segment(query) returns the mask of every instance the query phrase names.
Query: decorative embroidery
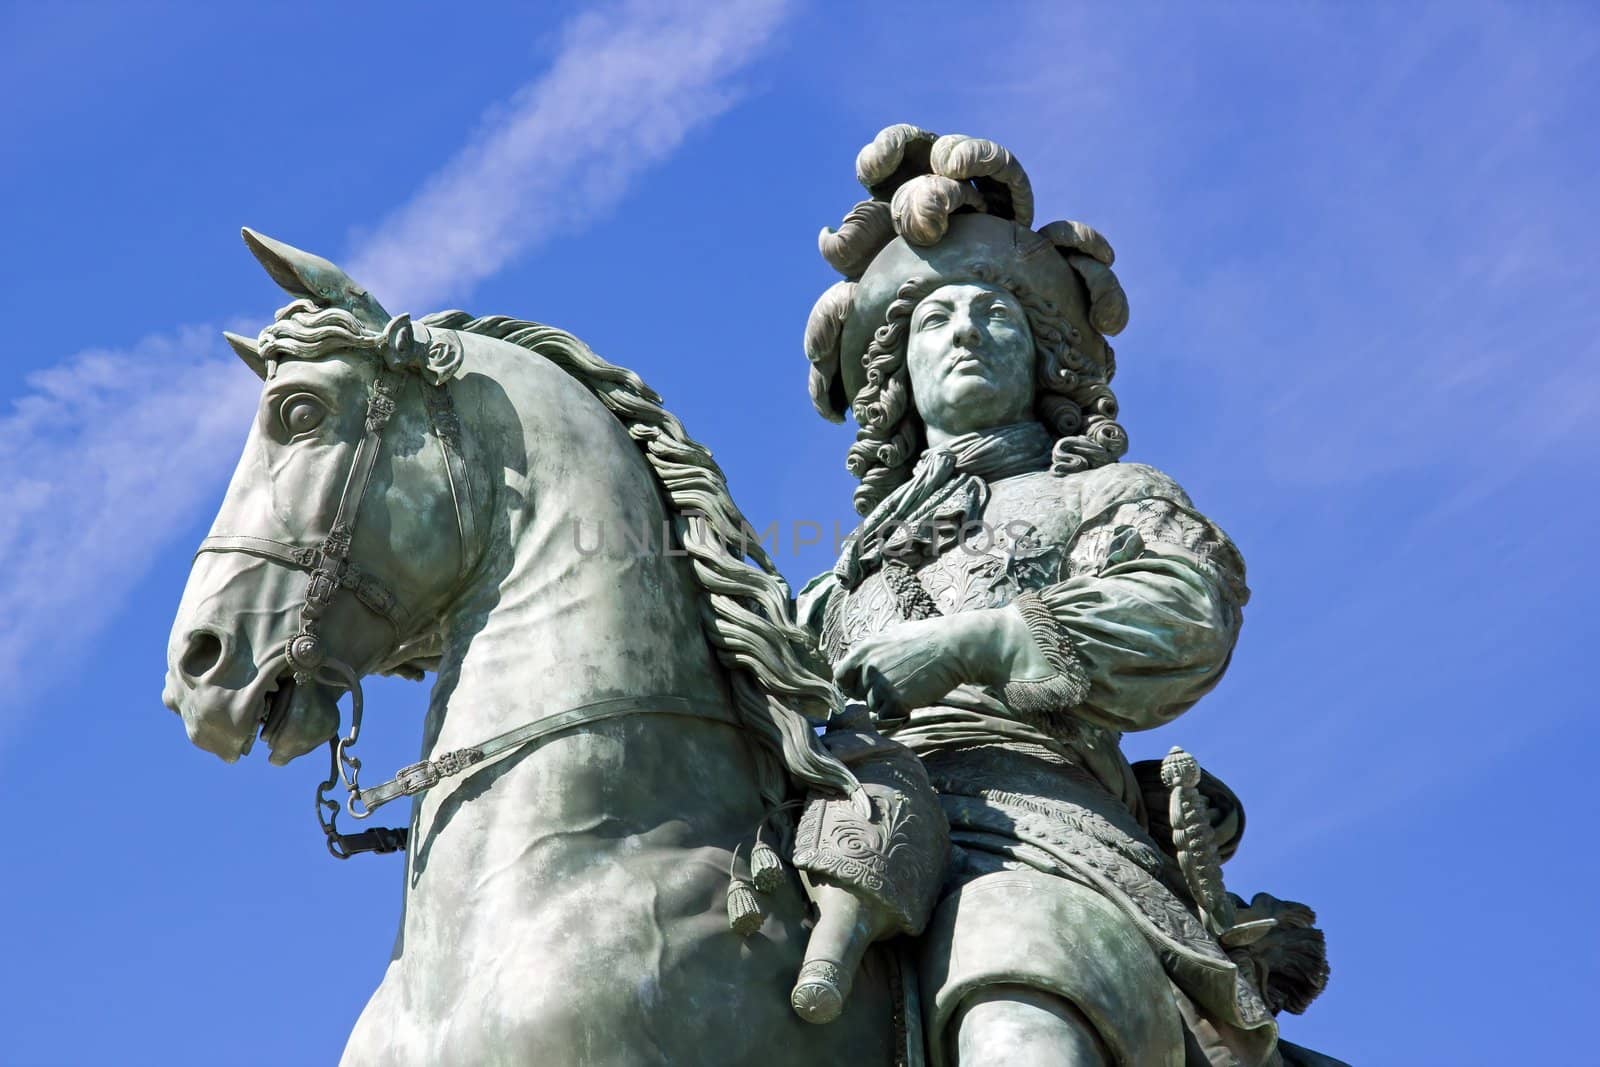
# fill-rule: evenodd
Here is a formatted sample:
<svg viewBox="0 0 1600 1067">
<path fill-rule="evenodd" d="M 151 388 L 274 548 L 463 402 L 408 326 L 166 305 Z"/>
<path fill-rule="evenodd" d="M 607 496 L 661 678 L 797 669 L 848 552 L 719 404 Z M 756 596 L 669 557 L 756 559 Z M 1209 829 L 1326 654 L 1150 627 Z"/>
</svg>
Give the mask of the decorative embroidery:
<svg viewBox="0 0 1600 1067">
<path fill-rule="evenodd" d="M 863 815 L 852 799 L 814 793 L 809 796 L 796 829 L 792 861 L 796 868 L 829 876 L 872 899 L 877 906 L 894 916 L 902 931 L 916 935 L 923 929 L 943 883 L 948 855 L 948 831 L 937 796 L 920 761 L 908 748 L 873 735 L 873 742 L 864 748 L 850 730 L 843 735 L 824 735 L 825 746 L 833 737 L 838 756 L 854 770 L 870 803 L 871 817 Z"/>
<path fill-rule="evenodd" d="M 1118 505 L 1085 523 L 1074 539 L 1067 559 L 1070 576 L 1099 575 L 1112 566 L 1148 555 L 1175 555 L 1193 565 L 1222 584 L 1237 605 L 1243 606 L 1249 598 L 1243 562 L 1232 542 L 1212 523 L 1174 501 L 1162 498 L 1150 498 Z"/>
<path fill-rule="evenodd" d="M 1028 627 L 1031 637 L 1055 671 L 1054 676 L 1041 680 L 1010 681 L 1001 691 L 1008 706 L 1028 716 L 1043 716 L 1077 707 L 1087 698 L 1090 686 L 1080 659 L 1069 635 L 1035 593 L 1025 590 L 1014 601 Z"/>
<path fill-rule="evenodd" d="M 918 580 L 914 572 L 903 562 L 891 559 L 883 564 L 882 571 L 884 582 L 894 596 L 901 615 L 907 620 L 928 619 L 942 614 L 933 599 Z"/>
</svg>

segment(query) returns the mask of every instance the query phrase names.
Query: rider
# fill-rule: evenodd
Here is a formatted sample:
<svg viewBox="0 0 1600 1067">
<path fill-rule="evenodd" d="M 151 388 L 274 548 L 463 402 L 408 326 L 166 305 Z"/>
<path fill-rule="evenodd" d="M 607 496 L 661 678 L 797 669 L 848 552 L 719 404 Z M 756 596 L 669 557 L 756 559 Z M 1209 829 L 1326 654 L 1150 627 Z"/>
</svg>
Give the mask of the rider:
<svg viewBox="0 0 1600 1067">
<path fill-rule="evenodd" d="M 809 583 L 798 608 L 833 662 L 839 686 L 874 707 L 880 730 L 919 754 L 941 796 L 955 847 L 952 873 L 921 944 L 922 998 L 933 1063 L 1053 1063 L 1183 1064 L 1187 1055 L 1246 1065 L 1277 1063 L 1275 1021 L 1250 977 L 1226 954 L 1153 830 L 1139 779 L 1118 746 L 1121 733 L 1167 724 L 1217 684 L 1229 661 L 1248 594 L 1238 551 L 1173 480 L 1150 466 L 1117 462 L 1127 447 L 1109 384 L 1115 364 L 1105 337 L 1123 328 L 1127 308 L 1103 237 L 1077 222 L 1031 229 L 1032 193 L 1020 165 L 998 144 L 899 126 L 886 129 L 857 158 L 857 176 L 873 195 L 820 240 L 825 257 L 847 277 L 820 298 L 806 332 L 813 401 L 833 421 L 851 410 L 860 426 L 846 465 L 860 480 L 854 503 L 864 517 L 833 570 Z"/>
</svg>

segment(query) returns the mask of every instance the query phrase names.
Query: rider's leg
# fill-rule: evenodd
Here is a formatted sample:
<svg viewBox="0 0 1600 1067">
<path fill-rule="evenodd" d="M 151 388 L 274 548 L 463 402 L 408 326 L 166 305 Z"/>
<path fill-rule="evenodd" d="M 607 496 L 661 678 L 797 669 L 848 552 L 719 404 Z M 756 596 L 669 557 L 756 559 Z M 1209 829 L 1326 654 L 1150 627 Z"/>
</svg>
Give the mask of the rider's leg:
<svg viewBox="0 0 1600 1067">
<path fill-rule="evenodd" d="M 930 1063 L 936 1067 L 1006 1064 L 1118 1063 L 1183 1067 L 1184 1031 L 1171 983 L 1154 948 L 1123 910 L 1092 886 L 1064 877 L 1030 869 L 995 871 L 969 880 L 942 899 L 922 938 L 920 979 Z M 1039 1048 L 1037 1055 L 1012 1052 L 1019 1044 Z M 983 1035 L 992 1028 L 1005 1035 L 988 1041 Z"/>
<path fill-rule="evenodd" d="M 964 998 L 954 1020 L 957 1067 L 1109 1067 L 1114 1062 L 1090 1023 L 1073 1004 L 1058 996 L 1021 985 L 998 984 L 979 988 Z"/>
</svg>

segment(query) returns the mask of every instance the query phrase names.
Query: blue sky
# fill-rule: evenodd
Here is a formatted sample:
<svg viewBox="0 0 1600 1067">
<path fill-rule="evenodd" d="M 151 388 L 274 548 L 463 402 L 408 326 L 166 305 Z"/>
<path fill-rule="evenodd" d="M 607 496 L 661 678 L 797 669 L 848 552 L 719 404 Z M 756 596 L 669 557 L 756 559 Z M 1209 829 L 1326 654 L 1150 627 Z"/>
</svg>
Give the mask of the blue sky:
<svg viewBox="0 0 1600 1067">
<path fill-rule="evenodd" d="M 0 879 L 0 1063 L 330 1063 L 387 959 L 401 900 L 398 862 L 326 858 L 308 801 L 322 765 L 224 764 L 192 747 L 159 701 L 166 635 L 194 546 L 206 530 L 252 413 L 255 381 L 226 351 L 221 328 L 258 329 L 284 299 L 237 242 L 242 223 L 343 262 L 393 310 L 467 309 L 553 321 L 642 374 L 719 459 L 756 522 L 850 520 L 845 431 L 810 413 L 799 337 L 812 300 L 833 280 L 813 241 L 857 199 L 853 154 L 880 126 L 900 121 L 999 139 L 1029 167 L 1043 220 L 1079 218 L 1110 237 L 1133 308 L 1116 379 L 1134 459 L 1167 469 L 1242 547 L 1255 594 L 1232 670 L 1217 691 L 1170 728 L 1127 740 L 1136 758 L 1182 743 L 1234 786 L 1250 812 L 1246 843 L 1227 871 L 1230 888 L 1304 900 L 1320 912 L 1334 972 L 1328 993 L 1284 1033 L 1360 1064 L 1598 1063 L 1587 1024 L 1600 991 L 1600 944 L 1590 911 L 1600 866 L 1586 837 L 1599 732 L 1583 663 L 1592 663 L 1600 334 L 1596 279 L 1600 17 L 1587 5 L 1235 5 L 794 6 L 757 2 L 711 8 L 344 5 L 23 4 L 0 11 L 0 160 L 7 368 L 0 409 L 0 760 L 9 821 Z M 416 757 L 424 690 L 388 680 L 369 690 L 368 766 L 395 767 Z M 785 546 L 780 563 L 796 582 L 828 565 L 828 550 Z"/>
</svg>

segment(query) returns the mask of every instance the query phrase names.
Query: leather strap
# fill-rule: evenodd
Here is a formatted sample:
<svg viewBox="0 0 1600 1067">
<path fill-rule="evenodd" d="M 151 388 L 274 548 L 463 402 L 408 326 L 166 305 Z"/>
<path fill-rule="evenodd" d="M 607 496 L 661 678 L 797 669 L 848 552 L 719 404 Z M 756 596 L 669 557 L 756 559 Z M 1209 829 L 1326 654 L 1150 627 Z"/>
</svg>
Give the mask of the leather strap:
<svg viewBox="0 0 1600 1067">
<path fill-rule="evenodd" d="M 474 551 L 477 541 L 470 475 L 462 450 L 460 421 L 455 411 L 450 391 L 446 384 L 440 383 L 436 388 L 423 387 L 425 406 L 434 434 L 444 455 L 457 523 L 460 550 L 459 575 L 464 579 L 475 565 Z"/>
<path fill-rule="evenodd" d="M 360 790 L 355 797 L 366 809 L 362 817 L 398 797 L 418 795 L 478 764 L 504 753 L 579 727 L 628 716 L 643 715 L 669 715 L 698 718 L 737 726 L 732 712 L 713 701 L 694 701 L 674 696 L 638 696 L 610 699 L 568 709 L 525 724 L 471 747 L 454 750 L 401 768 L 394 778 L 370 789 Z"/>
<path fill-rule="evenodd" d="M 315 569 L 320 545 L 298 544 L 249 535 L 214 535 L 204 538 L 195 555 L 206 552 L 241 553 L 269 559 L 309 573 Z M 381 581 L 347 560 L 340 578 L 340 587 L 351 591 L 365 607 L 386 619 L 395 630 L 397 637 L 405 631 L 405 623 L 397 598 Z"/>
</svg>

